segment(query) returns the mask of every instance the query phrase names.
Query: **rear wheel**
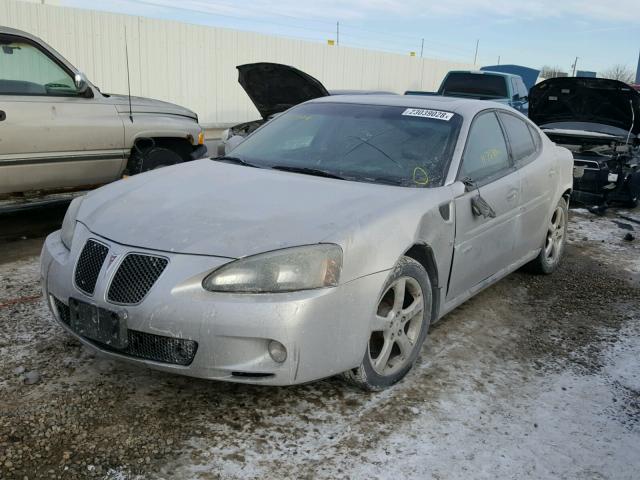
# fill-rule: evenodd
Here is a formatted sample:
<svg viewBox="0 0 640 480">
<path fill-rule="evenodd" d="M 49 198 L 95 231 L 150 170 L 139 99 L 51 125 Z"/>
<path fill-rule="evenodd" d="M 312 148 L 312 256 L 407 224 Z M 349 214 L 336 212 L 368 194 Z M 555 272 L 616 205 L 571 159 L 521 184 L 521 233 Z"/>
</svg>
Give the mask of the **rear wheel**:
<svg viewBox="0 0 640 480">
<path fill-rule="evenodd" d="M 372 329 L 366 351 L 360 366 L 345 373 L 344 377 L 350 382 L 365 390 L 371 391 L 380 390 L 394 384 L 403 378 L 416 362 L 429 327 L 432 301 L 431 286 L 427 272 L 416 260 L 403 256 L 387 281 L 378 302 Z"/>
<path fill-rule="evenodd" d="M 546 274 L 550 274 L 556 270 L 560 262 L 564 249 L 567 235 L 568 213 L 568 206 L 565 199 L 561 198 L 553 212 L 547 226 L 543 247 L 537 257 L 528 265 L 530 270 L 535 273 Z"/>
</svg>

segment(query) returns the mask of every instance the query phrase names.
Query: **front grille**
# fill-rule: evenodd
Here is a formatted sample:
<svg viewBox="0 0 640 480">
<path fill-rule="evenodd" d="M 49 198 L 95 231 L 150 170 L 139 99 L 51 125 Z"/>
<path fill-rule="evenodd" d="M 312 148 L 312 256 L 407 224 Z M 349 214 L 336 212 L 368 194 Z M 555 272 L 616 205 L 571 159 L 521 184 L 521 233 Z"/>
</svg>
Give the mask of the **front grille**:
<svg viewBox="0 0 640 480">
<path fill-rule="evenodd" d="M 85 339 L 102 349 L 123 355 L 164 363 L 186 366 L 191 364 L 197 351 L 198 345 L 196 341 L 162 336 L 142 332 L 129 329 L 127 333 L 128 337 L 128 346 L 123 349 L 116 349 L 111 346 L 88 339 Z M 60 300 L 53 296 L 56 309 L 61 321 L 67 325 L 70 323 L 70 308 Z"/>
<path fill-rule="evenodd" d="M 104 245 L 93 240 L 88 240 L 81 253 L 77 262 L 75 273 L 75 283 L 78 289 L 89 295 L 93 295 L 98 276 L 108 252 L 108 248 Z"/>
<path fill-rule="evenodd" d="M 122 350 L 118 350 L 107 347 L 107 349 L 123 354 L 154 361 L 179 365 L 187 365 L 191 364 L 196 353 L 198 345 L 196 341 L 162 336 L 132 330 L 128 330 L 128 346 Z"/>
<path fill-rule="evenodd" d="M 124 259 L 118 269 L 111 283 L 108 293 L 108 301 L 120 304 L 136 304 L 141 302 L 168 264 L 167 258 L 143 254 L 128 254 Z"/>
</svg>

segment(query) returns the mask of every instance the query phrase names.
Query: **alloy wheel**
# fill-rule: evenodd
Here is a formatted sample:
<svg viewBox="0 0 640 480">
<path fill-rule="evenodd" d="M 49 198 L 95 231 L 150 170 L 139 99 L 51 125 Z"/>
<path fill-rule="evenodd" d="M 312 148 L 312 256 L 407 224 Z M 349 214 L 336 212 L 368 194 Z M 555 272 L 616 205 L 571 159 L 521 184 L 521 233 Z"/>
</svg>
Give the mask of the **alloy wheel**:
<svg viewBox="0 0 640 480">
<path fill-rule="evenodd" d="M 424 299 L 420 285 L 416 279 L 408 276 L 404 276 L 397 279 L 390 285 L 382 296 L 377 308 L 373 331 L 369 341 L 368 351 L 371 364 L 376 373 L 385 376 L 393 374 L 405 367 L 411 360 L 413 351 L 420 337 L 423 323 L 424 307 Z"/>
<path fill-rule="evenodd" d="M 557 206 L 550 220 L 547 233 L 544 250 L 546 259 L 549 263 L 553 263 L 557 261 L 561 253 L 564 241 L 566 217 L 564 208 L 561 206 Z"/>
</svg>

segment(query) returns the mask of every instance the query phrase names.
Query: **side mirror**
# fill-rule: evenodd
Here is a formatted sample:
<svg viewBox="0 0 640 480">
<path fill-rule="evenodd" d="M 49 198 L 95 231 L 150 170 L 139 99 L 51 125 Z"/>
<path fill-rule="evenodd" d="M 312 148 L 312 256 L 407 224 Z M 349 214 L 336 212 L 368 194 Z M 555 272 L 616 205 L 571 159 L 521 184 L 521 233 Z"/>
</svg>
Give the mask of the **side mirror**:
<svg viewBox="0 0 640 480">
<path fill-rule="evenodd" d="M 87 90 L 88 86 L 88 83 L 86 79 L 82 73 L 76 73 L 74 77 L 74 83 L 78 93 L 83 93 Z"/>
<path fill-rule="evenodd" d="M 520 101 L 521 99 L 520 94 L 516 93 L 517 94 L 514 94 L 512 98 L 514 102 L 515 101 Z"/>
</svg>

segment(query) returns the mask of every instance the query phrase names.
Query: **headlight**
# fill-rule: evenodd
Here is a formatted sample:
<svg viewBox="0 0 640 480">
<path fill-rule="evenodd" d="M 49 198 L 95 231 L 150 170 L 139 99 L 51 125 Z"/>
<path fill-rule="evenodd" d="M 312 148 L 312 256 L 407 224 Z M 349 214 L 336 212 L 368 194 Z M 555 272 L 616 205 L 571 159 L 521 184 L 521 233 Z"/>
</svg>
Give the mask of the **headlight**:
<svg viewBox="0 0 640 480">
<path fill-rule="evenodd" d="M 338 245 L 330 244 L 313 245 L 289 248 L 265 253 L 237 260 L 225 265 L 211 273 L 203 281 L 203 288 L 210 291 L 219 292 L 250 293 L 267 293 L 286 292 L 327 287 L 333 287 L 338 285 L 342 264 L 342 250 Z"/>
<path fill-rule="evenodd" d="M 78 212 L 84 198 L 84 195 L 73 199 L 68 208 L 63 221 L 61 231 L 61 240 L 65 247 L 70 250 L 76 226 L 76 220 Z"/>
</svg>

